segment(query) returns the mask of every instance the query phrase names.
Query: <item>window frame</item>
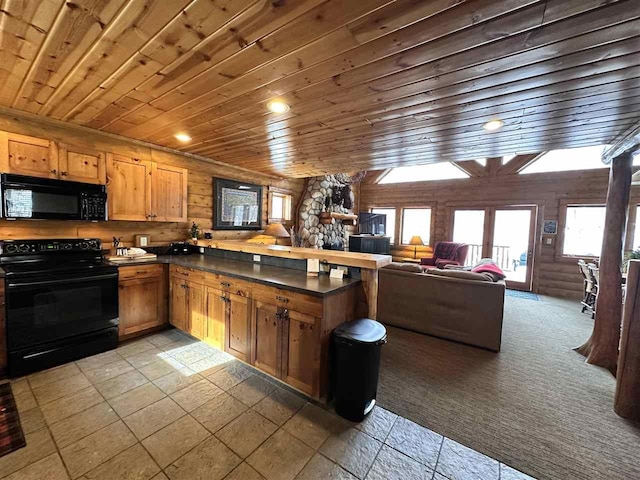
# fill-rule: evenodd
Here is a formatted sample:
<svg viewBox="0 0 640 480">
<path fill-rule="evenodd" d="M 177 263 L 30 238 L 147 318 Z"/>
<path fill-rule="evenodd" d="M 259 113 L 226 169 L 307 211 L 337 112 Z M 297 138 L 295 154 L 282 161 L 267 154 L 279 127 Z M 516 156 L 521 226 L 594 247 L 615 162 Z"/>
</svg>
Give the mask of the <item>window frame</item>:
<svg viewBox="0 0 640 480">
<path fill-rule="evenodd" d="M 268 192 L 267 204 L 268 216 L 268 223 L 279 223 L 289 227 L 294 225 L 294 220 L 293 192 L 290 190 L 272 187 L 269 187 Z M 272 206 L 272 202 L 274 195 L 283 197 L 283 209 L 287 207 L 287 203 L 289 210 L 289 218 L 280 218 L 273 215 Z"/>
<path fill-rule="evenodd" d="M 372 206 L 368 208 L 368 213 L 374 213 L 373 210 L 376 209 L 395 210 L 395 221 L 393 227 L 393 236 L 392 234 L 393 239 L 398 240 L 397 231 L 398 208 L 391 206 Z M 399 243 L 391 241 L 389 245 L 397 245 Z M 387 233 L 385 236 L 392 236 Z M 389 229 L 389 225 L 387 225 L 387 230 Z"/>
<path fill-rule="evenodd" d="M 592 260 L 598 259 L 600 255 L 591 256 L 587 255 L 568 255 L 563 253 L 564 247 L 567 212 L 567 207 L 607 207 L 604 202 L 593 199 L 565 199 L 560 201 L 558 220 L 558 228 L 555 252 L 555 261 L 570 262 L 572 263 L 579 259 Z"/>
<path fill-rule="evenodd" d="M 403 229 L 404 219 L 404 214 L 405 210 L 420 209 L 430 209 L 429 224 L 429 237 L 428 241 L 423 245 L 428 246 L 432 246 L 432 241 L 434 237 L 435 225 L 434 216 L 436 209 L 433 205 L 404 205 L 399 207 L 400 215 L 396 215 L 396 221 L 398 224 L 398 243 L 395 245 L 402 246 L 411 246 L 402 242 Z"/>
</svg>

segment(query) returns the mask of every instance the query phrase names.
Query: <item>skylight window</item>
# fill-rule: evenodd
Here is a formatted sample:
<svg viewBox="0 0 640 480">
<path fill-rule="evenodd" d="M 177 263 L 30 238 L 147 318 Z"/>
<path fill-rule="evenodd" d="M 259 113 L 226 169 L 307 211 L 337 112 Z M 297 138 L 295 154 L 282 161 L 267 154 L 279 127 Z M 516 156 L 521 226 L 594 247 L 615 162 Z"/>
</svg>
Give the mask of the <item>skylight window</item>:
<svg viewBox="0 0 640 480">
<path fill-rule="evenodd" d="M 605 168 L 609 167 L 602 162 L 601 155 L 608 145 L 599 145 L 601 146 L 584 147 L 580 148 L 553 150 L 544 154 L 534 162 L 519 173 L 523 174 L 567 171 L 578 170 L 587 170 Z"/>
<path fill-rule="evenodd" d="M 484 167 L 486 167 L 487 163 L 487 159 L 485 158 L 474 159 L 479 164 Z"/>
<path fill-rule="evenodd" d="M 378 183 L 383 184 L 439 180 L 468 178 L 470 176 L 449 162 L 441 162 L 432 164 L 416 166 L 402 167 L 398 167 L 390 170 Z"/>
</svg>

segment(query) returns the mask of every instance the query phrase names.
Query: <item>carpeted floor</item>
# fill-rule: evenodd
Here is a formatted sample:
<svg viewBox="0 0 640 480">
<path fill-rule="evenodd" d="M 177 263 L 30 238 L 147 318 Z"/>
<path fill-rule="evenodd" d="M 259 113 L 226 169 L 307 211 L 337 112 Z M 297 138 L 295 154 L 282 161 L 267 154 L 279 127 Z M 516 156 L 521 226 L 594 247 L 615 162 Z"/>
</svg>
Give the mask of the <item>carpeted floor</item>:
<svg viewBox="0 0 640 480">
<path fill-rule="evenodd" d="M 498 354 L 395 328 L 388 327 L 388 343 L 383 349 L 378 398 L 379 405 L 540 479 L 640 479 L 640 424 L 624 420 L 612 411 L 615 380 L 607 371 L 584 363 L 584 359 L 570 349 L 587 339 L 593 325 L 590 317 L 579 313 L 578 303 L 540 297 L 541 302 L 508 296 L 505 301 L 505 314 L 502 351 Z"/>
</svg>

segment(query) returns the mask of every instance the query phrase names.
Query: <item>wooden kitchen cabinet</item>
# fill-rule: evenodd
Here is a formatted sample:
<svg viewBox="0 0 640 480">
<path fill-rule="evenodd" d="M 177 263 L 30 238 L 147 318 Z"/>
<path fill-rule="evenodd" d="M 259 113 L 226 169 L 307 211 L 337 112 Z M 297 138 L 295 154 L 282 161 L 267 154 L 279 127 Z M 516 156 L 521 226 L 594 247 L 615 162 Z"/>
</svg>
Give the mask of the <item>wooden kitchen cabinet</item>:
<svg viewBox="0 0 640 480">
<path fill-rule="evenodd" d="M 188 295 L 186 282 L 183 279 L 172 276 L 170 280 L 170 323 L 177 328 L 185 332 L 189 332 L 188 315 Z"/>
<path fill-rule="evenodd" d="M 198 284 L 190 281 L 186 282 L 188 297 L 188 323 L 189 327 L 188 332 L 193 336 L 201 340 L 204 340 L 206 336 L 206 290 L 204 285 Z"/>
<path fill-rule="evenodd" d="M 152 162 L 152 171 L 151 175 L 152 183 L 152 220 L 156 221 L 173 222 L 185 222 L 187 219 L 187 170 L 182 168 L 175 167 L 167 165 L 162 165 Z"/>
<path fill-rule="evenodd" d="M 325 297 L 321 297 L 186 267 L 171 265 L 171 323 L 178 328 L 253 365 L 268 374 L 315 398 L 326 399 L 328 395 L 328 379 L 329 347 L 331 331 L 338 325 L 354 318 L 357 301 L 357 288 L 350 288 Z"/>
<path fill-rule="evenodd" d="M 151 162 L 139 159 L 113 154 L 107 154 L 107 185 L 109 220 L 143 221 L 150 220 L 151 200 L 151 184 L 150 180 L 151 168 Z"/>
<path fill-rule="evenodd" d="M 320 371 L 320 343 L 319 328 L 321 319 L 267 303 L 256 301 L 254 305 L 253 324 L 253 331 L 254 349 L 253 362 L 254 366 L 308 394 L 314 396 L 318 395 Z"/>
<path fill-rule="evenodd" d="M 106 156 L 104 152 L 88 148 L 65 144 L 59 144 L 59 178 L 66 180 L 87 183 L 98 184 L 102 185 L 106 184 Z"/>
<path fill-rule="evenodd" d="M 4 280 L 0 284 L 0 379 L 6 374 L 7 361 L 6 327 L 5 303 Z"/>
<path fill-rule="evenodd" d="M 114 220 L 180 222 L 187 222 L 187 169 L 164 165 L 160 165 L 155 162 L 113 154 L 107 154 L 107 187 L 109 207 L 109 219 Z"/>
<path fill-rule="evenodd" d="M 8 173 L 55 179 L 59 178 L 58 151 L 56 144 L 49 140 L 17 134 L 6 132 L 0 132 L 0 171 L 3 173 Z"/>
<path fill-rule="evenodd" d="M 209 287 L 206 288 L 207 297 L 206 327 L 205 334 L 205 341 L 215 347 L 221 350 L 225 350 L 226 346 L 225 334 L 226 328 L 225 328 L 227 312 L 227 299 L 221 290 Z"/>
<path fill-rule="evenodd" d="M 245 297 L 229 293 L 227 297 L 226 337 L 226 351 L 242 361 L 250 362 L 250 335 L 251 331 L 250 326 L 250 316 L 249 299 Z"/>
<path fill-rule="evenodd" d="M 320 329 L 321 319 L 288 309 L 283 316 L 282 326 L 283 334 L 283 353 L 281 379 L 287 383 L 313 396 L 317 396 L 319 381 L 321 360 L 320 355 Z"/>
<path fill-rule="evenodd" d="M 167 321 L 167 302 L 166 273 L 163 265 L 151 265 L 158 268 L 141 268 L 136 266 L 120 267 L 119 272 L 120 276 L 119 285 L 119 337 L 121 338 L 153 328 L 163 326 Z"/>
<path fill-rule="evenodd" d="M 275 377 L 280 377 L 282 344 L 281 340 L 282 334 L 280 323 L 281 323 L 281 309 L 274 305 L 258 301 L 254 302 L 253 330 L 254 346 L 253 363 L 256 367 L 269 374 Z"/>
</svg>

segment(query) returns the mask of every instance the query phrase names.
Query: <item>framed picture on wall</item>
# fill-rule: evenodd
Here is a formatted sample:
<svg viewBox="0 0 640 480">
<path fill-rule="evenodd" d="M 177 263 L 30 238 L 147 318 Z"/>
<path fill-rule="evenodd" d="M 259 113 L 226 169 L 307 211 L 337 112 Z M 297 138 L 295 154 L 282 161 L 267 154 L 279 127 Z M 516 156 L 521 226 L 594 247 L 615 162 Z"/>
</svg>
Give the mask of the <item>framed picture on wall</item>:
<svg viewBox="0 0 640 480">
<path fill-rule="evenodd" d="M 259 185 L 218 178 L 214 178 L 214 230 L 262 230 L 262 195 L 263 187 Z"/>
<path fill-rule="evenodd" d="M 545 220 L 543 224 L 543 231 L 542 233 L 546 235 L 553 235 L 557 234 L 558 221 L 556 220 Z"/>
</svg>

